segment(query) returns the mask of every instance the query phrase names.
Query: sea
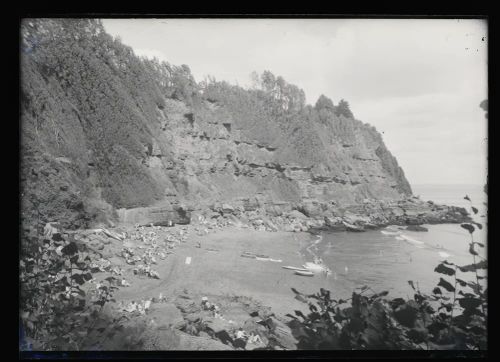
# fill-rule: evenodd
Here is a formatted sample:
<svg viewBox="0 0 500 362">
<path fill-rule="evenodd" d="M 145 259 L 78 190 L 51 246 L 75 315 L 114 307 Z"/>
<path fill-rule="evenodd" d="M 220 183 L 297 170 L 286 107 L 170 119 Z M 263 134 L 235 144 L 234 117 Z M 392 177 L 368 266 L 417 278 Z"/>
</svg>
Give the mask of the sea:
<svg viewBox="0 0 500 362">
<path fill-rule="evenodd" d="M 415 232 L 404 230 L 404 227 L 391 226 L 381 230 L 372 230 L 360 233 L 348 232 L 325 232 L 302 245 L 301 253 L 305 261 L 312 261 L 316 258 L 321 258 L 324 264 L 330 268 L 331 274 L 324 276 L 330 290 L 339 297 L 349 297 L 354 289 L 367 286 L 376 292 L 387 291 L 391 297 L 411 297 L 414 292 L 410 285 L 409 281 L 423 292 L 430 294 L 443 275 L 433 271 L 444 260 L 461 265 L 473 264 L 473 257 L 469 252 L 469 245 L 472 237 L 475 242 L 483 243 L 484 247 L 476 246 L 478 254 L 476 262 L 487 258 L 487 196 L 482 185 L 413 185 L 414 195 L 425 201 L 432 200 L 437 204 L 441 204 L 465 207 L 472 214 L 471 205 L 480 210 L 474 216 L 474 220 L 482 225 L 482 230 L 477 227 L 472 235 L 458 224 L 423 225 L 428 228 L 428 232 Z M 475 277 L 474 273 L 458 273 L 460 278 L 466 281 L 472 281 Z M 466 200 L 465 195 L 472 201 Z"/>
</svg>

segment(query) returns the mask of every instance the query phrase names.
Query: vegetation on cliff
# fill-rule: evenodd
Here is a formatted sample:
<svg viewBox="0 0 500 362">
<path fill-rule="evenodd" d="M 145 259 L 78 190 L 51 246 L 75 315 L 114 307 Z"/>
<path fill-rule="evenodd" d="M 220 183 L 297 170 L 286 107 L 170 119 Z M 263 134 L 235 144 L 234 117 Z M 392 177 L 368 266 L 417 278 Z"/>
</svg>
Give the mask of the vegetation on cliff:
<svg viewBox="0 0 500 362">
<path fill-rule="evenodd" d="M 165 62 L 137 57 L 131 48 L 106 33 L 99 19 L 25 19 L 21 28 L 21 180 L 23 217 L 43 223 L 59 219 L 69 228 L 107 220 L 117 208 L 148 206 L 165 199 L 166 189 L 173 190 L 181 198 L 190 192 L 182 157 L 192 157 L 195 163 L 197 154 L 180 155 L 172 139 L 174 132 L 172 120 L 178 117 L 166 103 L 175 101 L 187 109 L 179 116 L 186 117 L 185 129 L 174 131 L 186 134 L 197 120 L 227 125 L 230 141 L 241 142 L 236 134 L 253 147 L 268 147 L 270 163 L 314 167 L 316 173 L 332 176 L 342 182 L 335 187 L 342 188 L 344 184 L 357 187 L 348 192 L 359 198 L 382 196 L 411 195 L 411 189 L 396 161 L 383 144 L 381 137 L 375 129 L 355 119 L 346 101 L 342 100 L 336 105 L 322 95 L 314 107 L 305 104 L 305 91 L 268 71 L 253 75 L 254 87 L 246 89 L 210 78 L 197 84 L 187 65 L 175 66 Z M 298 181 L 278 172 L 274 183 L 285 189 L 296 190 Z M 221 177 L 192 180 L 194 187 L 202 183 L 207 190 L 232 171 L 227 168 L 221 171 Z M 371 161 L 371 180 L 359 170 L 368 167 Z M 160 166 L 153 171 L 150 161 L 153 153 L 159 157 L 153 163 Z M 351 169 L 356 162 L 360 164 L 359 169 Z M 263 179 L 255 178 L 255 184 L 261 184 Z M 173 171 L 171 164 L 179 165 Z M 248 189 L 243 182 L 241 189 Z"/>
</svg>

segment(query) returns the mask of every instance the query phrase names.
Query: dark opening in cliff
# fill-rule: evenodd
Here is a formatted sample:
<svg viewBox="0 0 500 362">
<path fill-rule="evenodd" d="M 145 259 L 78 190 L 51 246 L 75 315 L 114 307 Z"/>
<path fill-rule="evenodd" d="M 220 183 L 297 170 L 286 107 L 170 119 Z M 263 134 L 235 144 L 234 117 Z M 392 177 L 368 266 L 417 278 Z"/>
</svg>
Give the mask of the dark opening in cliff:
<svg viewBox="0 0 500 362">
<path fill-rule="evenodd" d="M 188 121 L 191 127 L 194 127 L 194 114 L 192 113 L 186 113 L 185 115 L 184 113 L 184 117 L 189 120 Z"/>
</svg>

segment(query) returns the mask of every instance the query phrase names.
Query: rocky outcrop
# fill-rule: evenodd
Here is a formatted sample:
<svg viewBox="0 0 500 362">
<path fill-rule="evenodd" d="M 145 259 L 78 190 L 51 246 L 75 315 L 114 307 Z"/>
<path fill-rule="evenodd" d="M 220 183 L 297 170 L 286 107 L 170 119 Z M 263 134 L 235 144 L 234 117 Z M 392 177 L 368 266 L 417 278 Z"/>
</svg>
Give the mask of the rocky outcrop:
<svg viewBox="0 0 500 362">
<path fill-rule="evenodd" d="M 259 231 L 280 231 L 299 232 L 303 231 L 316 232 L 323 230 L 360 232 L 390 225 L 407 225 L 410 230 L 426 231 L 422 224 L 459 223 L 470 221 L 470 217 L 464 208 L 432 204 L 412 197 L 401 200 L 365 200 L 364 204 L 338 205 L 318 201 L 303 203 L 285 203 L 276 204 L 271 200 L 259 199 L 252 200 L 254 207 L 245 209 L 244 205 L 250 201 L 246 199 L 224 204 L 215 204 L 209 209 L 197 213 L 197 217 L 191 221 L 200 225 L 204 228 L 211 229 L 223 228 L 229 225 L 241 227 L 249 227 Z"/>
</svg>

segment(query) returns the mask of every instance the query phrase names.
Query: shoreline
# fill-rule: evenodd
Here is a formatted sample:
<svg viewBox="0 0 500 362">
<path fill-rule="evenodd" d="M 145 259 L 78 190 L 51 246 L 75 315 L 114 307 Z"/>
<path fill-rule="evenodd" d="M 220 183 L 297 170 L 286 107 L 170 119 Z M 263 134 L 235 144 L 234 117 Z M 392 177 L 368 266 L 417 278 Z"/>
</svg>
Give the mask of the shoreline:
<svg viewBox="0 0 500 362">
<path fill-rule="evenodd" d="M 151 224 L 158 226 L 167 226 L 175 224 L 194 225 L 200 228 L 199 232 L 229 226 L 238 226 L 259 231 L 277 231 L 318 233 L 324 231 L 343 231 L 362 232 L 368 230 L 379 229 L 391 225 L 417 227 L 423 224 L 460 223 L 471 221 L 471 215 L 465 208 L 453 206 L 439 205 L 431 201 L 423 201 L 415 197 L 398 200 L 366 200 L 362 203 L 342 206 L 312 199 L 298 204 L 294 204 L 287 202 L 267 200 L 252 203 L 251 199 L 241 199 L 194 208 L 183 203 L 171 208 L 169 206 L 131 209 L 121 212 L 118 223 L 131 224 L 131 220 L 140 225 L 147 226 Z"/>
</svg>

